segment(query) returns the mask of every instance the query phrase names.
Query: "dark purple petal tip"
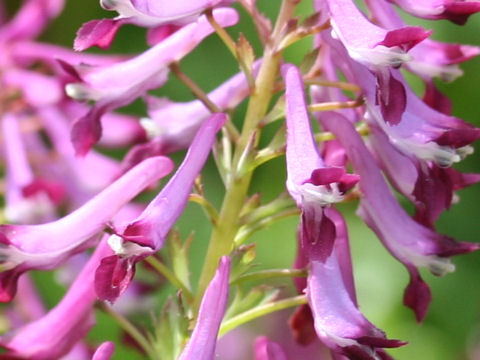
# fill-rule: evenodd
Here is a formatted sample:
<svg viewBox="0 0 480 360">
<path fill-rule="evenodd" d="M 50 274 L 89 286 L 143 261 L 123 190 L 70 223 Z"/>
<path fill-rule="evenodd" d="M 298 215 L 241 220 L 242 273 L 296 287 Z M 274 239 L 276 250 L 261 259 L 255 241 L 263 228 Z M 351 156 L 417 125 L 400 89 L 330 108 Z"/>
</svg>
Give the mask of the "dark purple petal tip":
<svg viewBox="0 0 480 360">
<path fill-rule="evenodd" d="M 383 40 L 376 45 L 382 45 L 388 47 L 393 47 L 397 46 L 401 48 L 405 52 L 409 50 L 420 42 L 427 38 L 431 35 L 432 31 L 428 31 L 420 27 L 404 27 L 404 28 L 393 30 L 388 32 Z"/>
<path fill-rule="evenodd" d="M 94 46 L 104 49 L 108 49 L 110 46 L 120 26 L 120 22 L 112 19 L 103 19 L 99 20 L 93 20 L 83 24 L 77 33 L 74 43 L 74 51 L 82 51 Z"/>
<path fill-rule="evenodd" d="M 135 261 L 131 258 L 126 258 L 124 259 L 117 255 L 113 255 L 108 257 L 103 258 L 95 273 L 95 290 L 99 299 L 108 301 L 112 303 L 126 290 L 133 278 L 135 273 Z"/>
<path fill-rule="evenodd" d="M 357 342 L 364 345 L 381 348 L 395 348 L 403 346 L 409 343 L 400 340 L 383 338 L 372 336 L 364 336 L 362 337 L 356 338 Z"/>
<path fill-rule="evenodd" d="M 98 142 L 101 137 L 102 133 L 102 129 L 100 121 L 98 112 L 93 109 L 91 111 L 81 118 L 80 118 L 73 123 L 71 131 L 71 139 L 77 156 L 85 156 L 90 150 L 94 144 Z"/>
<path fill-rule="evenodd" d="M 7 303 L 13 300 L 17 290 L 19 276 L 25 271 L 21 271 L 17 268 L 10 270 L 0 273 L 0 303 Z"/>
<path fill-rule="evenodd" d="M 431 294 L 430 290 L 428 286 L 423 280 L 420 275 L 417 269 L 413 267 L 409 267 L 410 278 L 410 282 L 404 292 L 403 304 L 410 308 L 414 311 L 417 322 L 421 323 L 426 316 L 431 299 Z"/>
<path fill-rule="evenodd" d="M 443 14 L 442 13 L 443 17 L 459 25 L 464 25 L 467 21 L 470 16 L 480 11 L 480 3 L 476 1 L 471 1 L 459 2 L 456 1 L 445 4 L 445 10 Z"/>
</svg>

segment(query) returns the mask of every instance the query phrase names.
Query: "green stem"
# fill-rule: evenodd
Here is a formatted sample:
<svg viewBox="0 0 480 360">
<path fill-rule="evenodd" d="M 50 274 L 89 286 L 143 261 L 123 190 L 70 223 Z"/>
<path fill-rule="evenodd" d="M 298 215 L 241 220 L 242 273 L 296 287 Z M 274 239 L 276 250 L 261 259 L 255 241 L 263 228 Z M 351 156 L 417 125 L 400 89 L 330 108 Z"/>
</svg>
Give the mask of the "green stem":
<svg viewBox="0 0 480 360">
<path fill-rule="evenodd" d="M 99 306 L 101 310 L 102 310 L 113 318 L 123 330 L 124 330 L 135 340 L 152 360 L 161 360 L 159 356 L 153 347 L 144 335 L 127 319 L 112 309 L 111 307 L 104 303 L 101 303 Z"/>
<path fill-rule="evenodd" d="M 193 302 L 194 297 L 192 293 L 177 277 L 172 271 L 157 259 L 152 256 L 145 259 L 146 262 L 150 265 L 168 280 L 173 286 L 179 290 L 181 290 L 183 295 L 184 295 L 188 302 Z"/>
<path fill-rule="evenodd" d="M 219 332 L 219 337 L 239 326 L 244 324 L 255 319 L 266 315 L 271 313 L 292 307 L 299 306 L 307 303 L 307 299 L 306 295 L 301 295 L 294 297 L 285 299 L 265 304 L 244 312 L 233 317 L 222 323 Z"/>
<path fill-rule="evenodd" d="M 207 216 L 210 220 L 213 225 L 215 225 L 218 221 L 218 213 L 217 211 L 211 202 L 207 200 L 204 196 L 197 194 L 190 194 L 189 197 L 189 201 L 194 202 L 200 205 Z"/>
<path fill-rule="evenodd" d="M 187 75 L 181 70 L 179 65 L 176 61 L 169 66 L 171 70 L 180 81 L 186 85 L 196 98 L 201 101 L 210 112 L 213 113 L 224 112 L 218 106 L 209 99 L 208 95 Z M 225 125 L 232 139 L 235 141 L 238 136 L 239 136 L 238 131 L 235 126 L 232 122 L 229 115 L 227 121 Z"/>
<path fill-rule="evenodd" d="M 251 94 L 243 127 L 235 149 L 232 166 L 232 175 L 227 186 L 226 192 L 220 212 L 217 225 L 213 229 L 199 283 L 193 310 L 197 313 L 204 292 L 215 272 L 221 257 L 230 253 L 233 248 L 235 237 L 239 227 L 238 219 L 247 195 L 253 172 L 245 172 L 242 177 L 237 177 L 237 168 L 239 161 L 247 146 L 254 131 L 258 131 L 255 142 L 256 146 L 260 137 L 258 126 L 259 122 L 264 118 L 269 108 L 278 71 L 281 53 L 276 52 L 271 43 L 265 49 L 262 63 Z M 294 4 L 289 0 L 283 0 L 280 14 L 277 21 L 276 28 L 283 28 L 284 24 L 290 19 L 294 11 Z"/>
<path fill-rule="evenodd" d="M 250 273 L 239 277 L 230 283 L 233 285 L 245 282 L 261 280 L 273 278 L 290 277 L 307 277 L 307 271 L 303 269 L 272 269 Z"/>
<path fill-rule="evenodd" d="M 238 55 L 237 53 L 235 41 L 231 38 L 227 31 L 217 23 L 213 16 L 213 14 L 211 10 L 210 10 L 206 12 L 207 19 L 215 30 L 217 34 L 232 54 L 236 60 L 237 58 L 238 60 Z"/>
</svg>

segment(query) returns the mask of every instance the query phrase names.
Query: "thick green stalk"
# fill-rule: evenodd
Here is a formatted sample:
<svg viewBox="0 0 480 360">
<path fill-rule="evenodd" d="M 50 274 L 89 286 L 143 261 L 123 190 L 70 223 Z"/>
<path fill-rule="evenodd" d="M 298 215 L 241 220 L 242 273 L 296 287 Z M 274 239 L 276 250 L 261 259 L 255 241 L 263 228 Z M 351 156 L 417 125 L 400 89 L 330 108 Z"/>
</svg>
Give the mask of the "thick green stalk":
<svg viewBox="0 0 480 360">
<path fill-rule="evenodd" d="M 264 51 L 263 61 L 252 92 L 241 134 L 237 142 L 233 160 L 232 172 L 220 212 L 217 225 L 213 229 L 195 300 L 194 309 L 197 312 L 204 292 L 215 272 L 221 256 L 229 254 L 233 248 L 234 240 L 239 227 L 240 213 L 245 202 L 252 176 L 252 172 L 245 172 L 241 177 L 237 176 L 237 168 L 243 153 L 251 140 L 252 134 L 257 131 L 255 146 L 259 139 L 259 133 L 258 124 L 267 113 L 273 94 L 275 82 L 278 74 L 278 70 L 281 54 L 275 51 L 276 38 L 285 24 L 292 16 L 295 4 L 290 0 L 284 0 L 280 12 L 274 32 L 271 43 L 267 45 Z"/>
</svg>

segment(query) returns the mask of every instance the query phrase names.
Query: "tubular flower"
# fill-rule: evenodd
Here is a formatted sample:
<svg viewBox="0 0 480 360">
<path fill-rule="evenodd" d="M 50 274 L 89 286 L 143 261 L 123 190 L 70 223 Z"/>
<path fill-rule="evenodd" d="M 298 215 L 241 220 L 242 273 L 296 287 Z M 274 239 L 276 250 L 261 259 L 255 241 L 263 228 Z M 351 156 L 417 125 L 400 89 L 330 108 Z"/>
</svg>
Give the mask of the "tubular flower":
<svg viewBox="0 0 480 360">
<path fill-rule="evenodd" d="M 116 298 L 124 292 L 134 275 L 135 263 L 163 248 L 166 236 L 182 212 L 187 203 L 189 195 L 195 179 L 201 170 L 209 154 L 216 137 L 216 134 L 226 121 L 226 115 L 219 113 L 211 116 L 202 126 L 197 133 L 181 166 L 159 194 L 152 200 L 143 213 L 126 227 L 124 231 L 109 238 L 109 243 L 116 254 L 102 260 L 101 264 L 97 270 L 95 285 L 98 296 L 102 299 L 113 302 Z"/>
<path fill-rule="evenodd" d="M 419 1 L 407 0 L 387 0 L 402 8 L 405 11 L 415 16 L 427 19 L 437 20 L 438 19 L 447 19 L 457 24 L 461 25 L 465 24 L 469 16 L 480 11 L 480 3 L 477 1 L 453 0 L 423 0 Z"/>
<path fill-rule="evenodd" d="M 30 269 L 52 269 L 56 267 L 67 258 L 91 245 L 91 239 L 105 228 L 120 208 L 126 204 L 148 186 L 169 173 L 173 167 L 173 163 L 168 158 L 162 157 L 147 159 L 120 178 L 77 210 L 58 220 L 40 225 L 0 225 L 1 259 L 2 272 L 0 274 L 0 301 L 7 302 L 11 300 L 16 291 L 17 279 L 22 273 Z"/>
<path fill-rule="evenodd" d="M 224 255 L 220 260 L 219 265 L 214 277 L 210 282 L 204 294 L 202 299 L 196 324 L 188 342 L 177 360 L 188 360 L 192 359 L 205 360 L 210 360 L 214 358 L 218 332 L 228 303 L 229 291 L 230 259 Z"/>
<path fill-rule="evenodd" d="M 184 27 L 166 39 L 135 58 L 109 66 L 90 67 L 82 65 L 75 68 L 65 65 L 67 70 L 80 81 L 69 84 L 65 88 L 68 95 L 78 100 L 96 100 L 95 104 L 87 114 L 73 123 L 71 138 L 78 155 L 85 155 L 90 149 L 101 137 L 101 128 L 100 119 L 105 112 L 127 105 L 149 90 L 159 87 L 165 83 L 168 77 L 168 65 L 174 61 L 178 61 L 190 52 L 206 37 L 211 34 L 214 30 L 204 15 L 195 22 Z M 212 15 L 221 26 L 232 26 L 238 21 L 238 15 L 234 9 L 216 9 Z"/>
<path fill-rule="evenodd" d="M 299 233 L 302 250 L 309 261 L 309 272 L 306 291 L 313 317 L 315 330 L 321 341 L 336 353 L 345 355 L 352 359 L 366 359 L 373 360 L 378 358 L 377 349 L 403 346 L 405 344 L 397 340 L 389 340 L 385 338 L 385 334 L 369 322 L 358 309 L 353 283 L 350 255 L 346 225 L 341 215 L 333 207 L 326 210 L 336 229 L 336 236 L 334 246 L 330 255 L 325 260 L 317 255 L 322 252 L 318 248 L 324 246 L 323 233 L 313 242 L 307 237 L 302 229 Z"/>
<path fill-rule="evenodd" d="M 331 17 L 331 22 L 335 37 L 339 38 L 346 48 L 350 57 L 355 60 L 367 66 L 374 68 L 385 66 L 399 67 L 402 63 L 412 59 L 406 52 L 429 36 L 431 32 L 426 31 L 419 27 L 404 27 L 392 30 L 386 30 L 369 22 L 356 6 L 352 0 L 326 0 Z"/>
<path fill-rule="evenodd" d="M 347 70 L 350 77 L 363 88 L 367 102 L 367 121 L 372 122 L 382 129 L 389 137 L 390 141 L 401 151 L 407 155 L 413 156 L 419 159 L 432 161 L 441 166 L 450 166 L 454 163 L 459 161 L 472 150 L 467 146 L 480 137 L 480 130 L 462 120 L 437 111 L 427 105 L 414 94 L 398 71 L 391 70 L 390 83 L 381 83 L 377 89 L 375 77 L 365 66 L 349 61 Z M 390 103 L 384 103 L 377 93 L 395 93 L 402 100 L 403 104 L 399 105 L 394 96 Z M 337 56 L 346 51 L 334 44 Z M 396 113 L 394 122 L 388 120 L 388 113 Z"/>
<path fill-rule="evenodd" d="M 80 52 L 88 47 L 95 46 L 108 49 L 121 25 L 128 24 L 133 24 L 144 27 L 151 28 L 157 32 L 170 32 L 170 28 L 176 28 L 168 25 L 184 25 L 194 21 L 206 10 L 219 6 L 226 5 L 235 0 L 202 0 L 198 1 L 186 0 L 174 2 L 161 2 L 149 0 L 100 0 L 100 5 L 107 10 L 115 11 L 119 14 L 116 18 L 112 19 L 93 20 L 84 24 L 79 30 L 73 47 Z"/>
<path fill-rule="evenodd" d="M 419 162 L 403 154 L 390 143 L 387 136 L 379 129 L 374 126 L 371 126 L 372 135 L 369 142 L 382 168 L 395 188 L 399 191 L 415 205 L 417 211 L 415 215 L 415 219 L 424 225 L 434 228 L 435 222 L 441 214 L 451 206 L 455 198 L 455 192 L 459 190 L 474 184 L 480 182 L 480 174 L 464 174 L 452 168 L 441 167 L 432 162 Z"/>
<path fill-rule="evenodd" d="M 302 211 L 302 221 L 305 225 L 305 230 L 312 239 L 318 238 L 320 232 L 325 232 L 331 235 L 323 240 L 328 244 L 321 249 L 325 252 L 323 256 L 328 256 L 332 248 L 335 235 L 335 230 L 330 219 L 323 213 L 323 209 L 333 203 L 341 201 L 345 192 L 356 184 L 358 180 L 357 175 L 347 174 L 344 167 L 327 166 L 319 154 L 312 133 L 310 125 L 302 79 L 299 70 L 292 65 L 285 65 L 282 70 L 286 86 L 286 111 L 287 133 L 286 151 L 287 169 L 287 189 Z"/>
<path fill-rule="evenodd" d="M 346 149 L 348 156 L 360 178 L 359 184 L 362 196 L 359 213 L 367 224 L 374 230 L 385 246 L 397 259 L 405 265 L 410 274 L 411 279 L 405 293 L 404 303 L 414 310 L 418 321 L 422 320 L 426 314 L 430 298 L 430 293 L 427 285 L 423 282 L 417 269 L 419 267 L 426 267 L 435 275 L 443 275 L 454 270 L 454 266 L 450 261 L 450 256 L 469 252 L 479 248 L 476 244 L 457 242 L 450 238 L 436 233 L 432 230 L 414 221 L 398 203 L 386 184 L 374 159 L 351 124 L 342 116 L 332 114 L 329 118 L 324 120 Z"/>
<path fill-rule="evenodd" d="M 16 358 L 42 360 L 58 359 L 69 352 L 77 342 L 86 335 L 95 322 L 92 311 L 93 305 L 97 298 L 93 286 L 95 270 L 102 258 L 112 252 L 105 238 L 100 244 L 64 297 L 55 307 L 42 317 L 19 329 L 11 339 L 3 339 L 3 344 L 9 351 L 9 355 Z"/>
<path fill-rule="evenodd" d="M 418 213 L 417 219 L 426 225 L 432 227 L 439 214 L 450 206 L 455 191 L 476 182 L 476 176 L 467 174 L 465 180 L 454 170 L 439 170 L 459 161 L 472 152 L 470 144 L 480 136 L 480 130 L 457 118 L 438 111 L 430 107 L 416 96 L 396 70 L 391 71 L 391 83 L 396 84 L 395 88 L 383 90 L 392 93 L 403 92 L 403 109 L 397 112 L 398 119 L 395 125 L 385 119 L 384 115 L 392 114 L 398 108 L 393 104 L 387 104 L 383 107 L 378 105 L 377 94 L 383 89 L 375 87 L 375 78 L 367 68 L 350 60 L 347 67 L 344 63 L 340 65 L 343 71 L 363 88 L 367 102 L 367 112 L 365 117 L 372 130 L 371 143 L 380 163 L 395 186 L 416 205 Z M 336 56 L 345 56 L 345 51 L 337 42 L 330 40 Z M 434 173 L 443 173 L 441 177 L 432 177 Z M 434 184 L 434 191 L 430 184 Z"/>
<path fill-rule="evenodd" d="M 445 81 L 452 81 L 463 74 L 458 64 L 464 62 L 480 54 L 480 48 L 476 46 L 465 45 L 444 43 L 429 39 L 425 39 L 408 52 L 412 56 L 412 60 L 405 63 L 407 69 L 420 76 L 427 81 L 433 77 L 437 77 Z M 370 10 L 375 21 L 384 28 L 392 30 L 406 25 L 398 14 L 394 11 L 393 6 L 386 1 L 377 1 L 367 0 L 367 5 Z"/>
</svg>

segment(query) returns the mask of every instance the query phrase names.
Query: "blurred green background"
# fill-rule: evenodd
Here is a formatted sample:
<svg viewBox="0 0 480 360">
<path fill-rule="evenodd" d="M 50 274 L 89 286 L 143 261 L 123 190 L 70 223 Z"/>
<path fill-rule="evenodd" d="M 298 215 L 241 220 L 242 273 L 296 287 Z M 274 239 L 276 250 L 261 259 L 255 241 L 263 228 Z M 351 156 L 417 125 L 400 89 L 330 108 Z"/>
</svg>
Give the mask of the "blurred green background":
<svg viewBox="0 0 480 360">
<path fill-rule="evenodd" d="M 375 324 L 386 331 L 389 337 L 409 341 L 409 345 L 389 352 L 397 359 L 432 359 L 445 360 L 475 358 L 467 356 L 480 344 L 480 291 L 478 276 L 480 272 L 480 252 L 454 258 L 457 270 L 443 278 L 437 278 L 423 271 L 424 278 L 431 286 L 433 298 L 429 313 L 423 324 L 417 325 L 411 312 L 402 305 L 402 294 L 408 280 L 407 273 L 402 266 L 392 258 L 372 233 L 355 214 L 356 203 L 339 206 L 347 218 L 350 231 L 356 284 L 361 311 Z M 207 92 L 238 71 L 236 63 L 216 36 L 211 36 L 181 63 L 181 68 Z M 296 219 L 286 219 L 257 234 L 250 240 L 257 243 L 257 268 L 289 268 L 294 260 L 296 243 L 295 239 Z M 462 240 L 475 242 L 479 239 L 480 186 L 459 192 L 460 202 L 442 216 L 438 224 L 438 231 Z M 454 115 L 480 126 L 480 57 L 462 65 L 466 75 L 452 83 L 438 85 L 454 102 Z M 83 23 L 92 19 L 115 16 L 110 12 L 103 11 L 96 0 L 69 0 L 62 16 L 54 21 L 41 39 L 71 47 L 76 31 Z M 183 236 L 195 231 L 195 240 L 191 250 L 193 279 L 197 278 L 211 230 L 198 205 L 190 204 L 177 226 Z M 480 15 L 472 17 L 464 28 L 445 21 L 434 22 L 408 18 L 409 24 L 419 24 L 434 31 L 433 39 L 451 42 L 480 45 Z M 262 191 L 264 200 L 269 200 L 284 190 L 285 173 L 284 158 L 279 158 L 261 167 L 255 175 L 251 193 Z M 114 340 L 118 343 L 114 359 L 133 359 L 143 358 L 120 344 L 119 331 L 104 314 L 98 313 L 98 323 L 88 336 L 95 341 Z M 135 54 L 147 48 L 143 29 L 125 25 L 119 32 L 110 52 Z M 203 172 L 207 195 L 218 206 L 225 192 L 211 160 Z M 49 273 L 37 273 L 35 277 L 48 305 L 53 306 L 59 299 L 64 290 L 53 282 Z M 157 94 L 180 102 L 194 98 L 187 89 L 173 77 Z M 235 38 L 241 30 L 252 43 L 258 57 L 260 47 L 251 22 L 243 11 L 241 24 L 228 30 Z M 299 64 L 304 54 L 310 50 L 312 39 L 306 39 L 290 47 L 286 53 L 287 61 Z M 280 0 L 259 0 L 259 8 L 273 19 L 280 4 Z M 475 153 L 457 167 L 465 171 L 480 172 L 479 155 Z M 144 116 L 146 107 L 139 101 L 124 111 Z M 312 10 L 310 0 L 303 0 L 298 8 L 301 17 Z M 241 121 L 245 108 L 245 103 L 236 113 L 236 121 Z M 177 162 L 181 161 L 183 154 L 173 156 Z M 148 324 L 150 320 L 148 316 L 140 322 Z M 267 135 L 275 129 L 267 129 Z"/>
</svg>

